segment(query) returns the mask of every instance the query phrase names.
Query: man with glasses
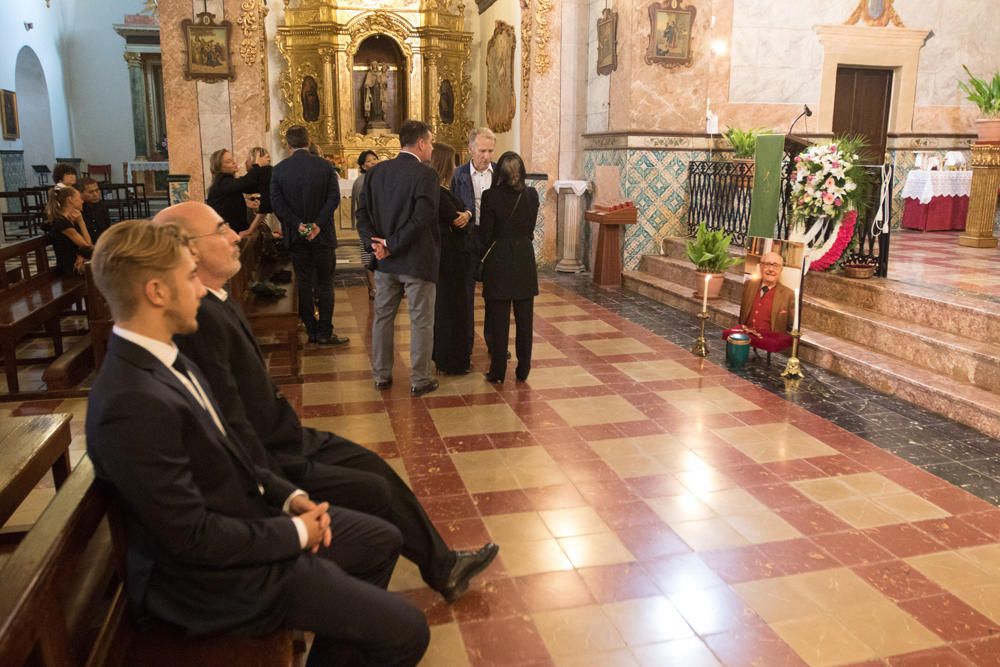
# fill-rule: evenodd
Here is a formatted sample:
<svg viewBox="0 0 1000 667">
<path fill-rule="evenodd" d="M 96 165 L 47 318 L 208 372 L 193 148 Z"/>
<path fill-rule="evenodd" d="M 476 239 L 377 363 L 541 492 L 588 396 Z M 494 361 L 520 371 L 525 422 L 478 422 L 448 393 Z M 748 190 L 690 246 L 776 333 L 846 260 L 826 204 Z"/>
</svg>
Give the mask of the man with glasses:
<svg viewBox="0 0 1000 667">
<path fill-rule="evenodd" d="M 791 345 L 791 337 L 788 332 L 795 305 L 794 301 L 795 297 L 793 290 L 779 282 L 783 268 L 783 259 L 779 253 L 769 252 L 761 256 L 759 263 L 759 274 L 745 281 L 738 326 L 724 331 L 722 336 L 726 340 L 731 333 L 744 332 L 749 333 L 754 346 L 772 352 L 783 350 Z"/>
</svg>

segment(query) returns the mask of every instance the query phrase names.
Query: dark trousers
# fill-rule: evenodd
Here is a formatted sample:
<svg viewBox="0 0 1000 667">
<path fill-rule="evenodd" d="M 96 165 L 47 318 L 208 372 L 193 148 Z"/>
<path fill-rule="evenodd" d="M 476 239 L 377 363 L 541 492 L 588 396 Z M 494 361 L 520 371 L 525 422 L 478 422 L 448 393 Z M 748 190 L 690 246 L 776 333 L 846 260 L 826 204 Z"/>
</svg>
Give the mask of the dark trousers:
<svg viewBox="0 0 1000 667">
<path fill-rule="evenodd" d="M 470 360 L 473 352 L 474 342 L 474 315 L 475 301 L 476 281 L 474 275 L 474 269 L 481 259 L 476 255 L 470 253 L 470 268 L 468 272 L 464 277 L 464 293 L 466 312 L 470 313 L 470 317 L 465 324 L 465 339 L 468 355 Z"/>
<path fill-rule="evenodd" d="M 285 583 L 288 604 L 281 622 L 282 627 L 314 632 L 316 636 L 306 664 L 310 667 L 337 665 L 383 665 L 412 666 L 419 662 L 429 644 L 429 628 L 422 612 L 399 596 L 385 591 L 394 569 L 402 539 L 398 530 L 381 519 L 340 507 L 330 507 L 332 542 L 330 547 L 321 549 L 319 557 L 305 554 L 297 559 Z"/>
<path fill-rule="evenodd" d="M 316 240 L 310 242 L 303 239 L 295 239 L 289 247 L 297 286 L 299 315 L 311 340 L 328 337 L 333 333 L 332 318 L 334 302 L 333 279 L 335 264 L 335 247 L 322 245 Z M 317 321 L 315 311 L 317 303 L 319 316 Z"/>
<path fill-rule="evenodd" d="M 533 297 L 525 299 L 513 300 L 501 300 L 487 299 L 485 313 L 485 330 L 491 361 L 489 374 L 494 379 L 503 380 L 506 372 L 511 304 L 513 308 L 515 322 L 515 348 L 517 359 L 516 377 L 520 380 L 526 379 L 530 371 L 531 363 L 533 328 Z"/>
<path fill-rule="evenodd" d="M 443 587 L 454 564 L 454 556 L 427 515 L 420 502 L 406 484 L 379 455 L 355 443 L 333 434 L 305 428 L 303 432 L 303 451 L 307 454 L 309 461 L 304 472 L 292 479 L 313 498 L 382 518 L 398 528 L 403 538 L 402 555 L 417 565 L 425 582 L 433 589 L 439 590 Z"/>
</svg>

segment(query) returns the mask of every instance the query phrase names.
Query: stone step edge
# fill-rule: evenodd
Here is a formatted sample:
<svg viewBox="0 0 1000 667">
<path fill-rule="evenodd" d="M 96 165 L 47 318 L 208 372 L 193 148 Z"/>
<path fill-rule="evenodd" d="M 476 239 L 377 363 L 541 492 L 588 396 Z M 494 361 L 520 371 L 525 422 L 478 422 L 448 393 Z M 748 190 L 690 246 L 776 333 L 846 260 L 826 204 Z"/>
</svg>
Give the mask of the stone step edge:
<svg viewBox="0 0 1000 667">
<path fill-rule="evenodd" d="M 670 297 L 669 301 L 658 299 L 655 294 L 642 294 L 672 307 L 685 306 L 680 309 L 690 313 L 701 312 L 701 299 L 693 296 L 691 287 L 672 282 L 640 271 L 623 271 L 623 287 L 639 292 L 630 283 L 647 286 Z M 707 307 L 713 321 L 722 326 L 734 326 L 738 319 L 739 305 L 724 299 L 710 299 Z"/>
<path fill-rule="evenodd" d="M 688 258 L 676 258 L 663 255 L 643 255 L 640 261 L 640 267 L 643 261 L 647 261 L 651 263 L 666 264 L 679 269 L 683 269 L 695 274 L 696 270 Z M 723 275 L 729 280 L 743 284 L 745 273 L 741 264 L 736 264 L 725 271 Z"/>
</svg>

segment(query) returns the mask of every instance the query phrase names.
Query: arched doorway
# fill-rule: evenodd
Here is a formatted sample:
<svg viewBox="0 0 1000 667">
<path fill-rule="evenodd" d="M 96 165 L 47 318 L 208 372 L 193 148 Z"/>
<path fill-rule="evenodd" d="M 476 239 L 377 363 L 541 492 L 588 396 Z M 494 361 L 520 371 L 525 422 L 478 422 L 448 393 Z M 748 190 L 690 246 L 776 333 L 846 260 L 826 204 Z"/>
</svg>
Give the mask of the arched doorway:
<svg viewBox="0 0 1000 667">
<path fill-rule="evenodd" d="M 55 163 L 54 143 L 49 94 L 43 69 L 35 52 L 29 46 L 24 46 L 18 53 L 15 71 L 15 85 L 18 101 L 26 183 L 30 186 L 38 184 L 32 165 L 46 165 L 51 169 Z"/>
</svg>

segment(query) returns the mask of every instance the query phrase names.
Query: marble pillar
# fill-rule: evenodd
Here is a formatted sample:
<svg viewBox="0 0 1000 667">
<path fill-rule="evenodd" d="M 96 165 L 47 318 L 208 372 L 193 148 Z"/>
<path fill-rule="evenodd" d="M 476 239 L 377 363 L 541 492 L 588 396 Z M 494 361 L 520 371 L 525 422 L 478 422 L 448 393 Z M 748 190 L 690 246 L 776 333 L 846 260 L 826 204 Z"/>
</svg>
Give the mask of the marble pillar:
<svg viewBox="0 0 1000 667">
<path fill-rule="evenodd" d="M 558 198 L 558 228 L 557 241 L 559 249 L 559 259 L 555 267 L 557 272 L 576 273 L 584 271 L 582 237 L 584 222 L 583 214 L 586 207 L 586 197 L 592 190 L 592 185 L 589 181 L 571 180 L 560 180 L 555 182 L 554 188 Z"/>
<path fill-rule="evenodd" d="M 1000 188 L 1000 145 L 974 144 L 972 148 L 972 166 L 973 174 L 969 205 L 965 230 L 959 238 L 958 245 L 980 248 L 996 248 L 999 241 L 992 235 L 997 206 L 997 193 Z"/>
<path fill-rule="evenodd" d="M 185 19 L 195 19 L 191 3 L 177 2 L 164 2 L 159 5 L 165 113 L 166 117 L 169 151 L 170 173 L 187 174 L 191 177 L 191 197 L 196 200 L 204 198 L 203 173 L 201 154 L 201 133 L 196 82 L 184 79 L 185 46 L 180 22 Z"/>
<path fill-rule="evenodd" d="M 133 124 L 134 152 L 134 157 L 148 157 L 151 152 L 148 142 L 148 135 L 146 105 L 147 98 L 141 53 L 126 51 L 123 56 L 126 62 L 129 76 Z"/>
<path fill-rule="evenodd" d="M 233 60 L 235 76 L 234 80 L 214 85 L 226 85 L 228 89 L 228 114 L 230 118 L 231 146 L 238 163 L 242 164 L 253 146 L 267 146 L 266 135 L 269 100 L 264 81 L 266 74 L 263 56 L 266 45 L 264 32 L 264 20 L 267 10 L 263 0 L 223 0 L 222 5 L 224 16 L 217 16 L 216 21 L 229 20 L 233 25 L 230 49 Z"/>
</svg>

